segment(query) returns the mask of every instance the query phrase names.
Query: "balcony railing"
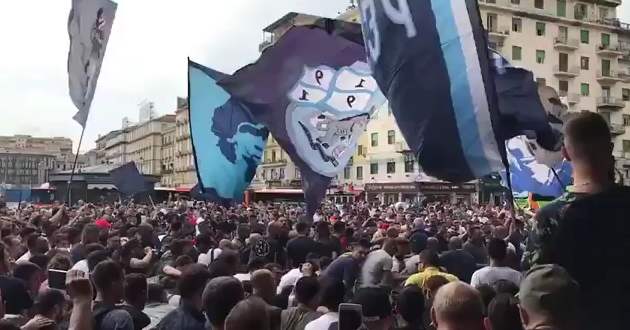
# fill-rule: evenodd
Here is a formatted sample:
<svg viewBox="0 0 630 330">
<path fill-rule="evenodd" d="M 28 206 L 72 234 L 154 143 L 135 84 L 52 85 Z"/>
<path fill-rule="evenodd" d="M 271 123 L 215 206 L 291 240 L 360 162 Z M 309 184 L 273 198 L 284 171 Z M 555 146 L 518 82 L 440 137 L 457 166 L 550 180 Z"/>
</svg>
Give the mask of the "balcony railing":
<svg viewBox="0 0 630 330">
<path fill-rule="evenodd" d="M 624 50 L 622 48 L 619 44 L 600 44 L 597 49 L 597 53 L 600 55 L 622 55 L 624 54 Z"/>
<path fill-rule="evenodd" d="M 554 40 L 554 46 L 557 48 L 569 49 L 574 50 L 578 48 L 579 48 L 579 41 L 576 39 L 569 39 L 565 37 L 556 37 Z"/>
<path fill-rule="evenodd" d="M 554 67 L 554 71 L 553 71 L 555 75 L 567 77 L 574 77 L 578 75 L 579 75 L 580 71 L 579 67 L 575 66 L 569 67 L 562 67 L 558 65 L 557 65 L 555 66 Z"/>
<path fill-rule="evenodd" d="M 566 98 L 567 103 L 570 104 L 574 104 L 579 103 L 580 99 L 580 95 L 576 93 L 569 93 L 565 91 L 560 91 L 559 93 L 560 97 Z"/>
<path fill-rule="evenodd" d="M 609 71 L 598 71 L 597 74 L 597 80 L 601 83 L 614 83 L 623 80 L 623 76 L 619 74 L 619 73 L 612 70 L 607 70 Z"/>
<path fill-rule="evenodd" d="M 625 134 L 626 130 L 624 126 L 619 124 L 610 124 L 610 130 L 612 135 L 621 135 Z"/>
<path fill-rule="evenodd" d="M 597 99 L 597 106 L 599 107 L 614 108 L 624 108 L 625 106 L 625 102 L 621 99 L 615 97 L 609 96 L 603 96 L 598 98 Z"/>
</svg>

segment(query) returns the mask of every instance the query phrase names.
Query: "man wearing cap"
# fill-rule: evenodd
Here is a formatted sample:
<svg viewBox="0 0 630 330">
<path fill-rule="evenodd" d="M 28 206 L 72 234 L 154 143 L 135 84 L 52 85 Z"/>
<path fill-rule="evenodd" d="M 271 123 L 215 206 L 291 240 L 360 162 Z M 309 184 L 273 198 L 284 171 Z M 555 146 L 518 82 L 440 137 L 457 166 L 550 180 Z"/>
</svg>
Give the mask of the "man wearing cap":
<svg viewBox="0 0 630 330">
<path fill-rule="evenodd" d="M 569 330 L 578 329 L 580 311 L 579 306 L 579 286 L 571 277 L 565 269 L 557 265 L 548 264 L 534 267 L 527 273 L 521 284 L 518 296 L 520 317 L 525 330 Z"/>
</svg>

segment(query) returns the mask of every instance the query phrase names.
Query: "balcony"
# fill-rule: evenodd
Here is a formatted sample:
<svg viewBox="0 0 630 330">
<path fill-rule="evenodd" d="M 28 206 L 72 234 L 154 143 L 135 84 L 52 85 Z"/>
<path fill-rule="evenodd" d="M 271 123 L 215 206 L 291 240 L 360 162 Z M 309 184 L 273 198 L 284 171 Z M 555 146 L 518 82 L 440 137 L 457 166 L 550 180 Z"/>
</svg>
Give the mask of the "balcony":
<svg viewBox="0 0 630 330">
<path fill-rule="evenodd" d="M 621 99 L 615 97 L 607 96 L 597 97 L 597 107 L 599 108 L 603 108 L 611 110 L 617 110 L 621 109 L 625 107 L 625 102 Z"/>
<path fill-rule="evenodd" d="M 262 164 L 266 166 L 270 166 L 285 165 L 287 164 L 287 160 L 285 159 L 274 159 L 276 160 L 269 159 L 265 159 Z"/>
<path fill-rule="evenodd" d="M 554 66 L 554 75 L 560 78 L 573 78 L 579 75 L 580 71 L 580 70 L 577 66 L 569 67 L 571 68 L 565 67 L 560 67 L 559 65 L 555 65 L 557 66 Z"/>
<path fill-rule="evenodd" d="M 274 41 L 273 35 L 268 35 L 270 36 L 265 36 L 265 37 L 259 46 L 259 51 L 262 52 L 267 48 L 272 45 L 273 45 Z"/>
<path fill-rule="evenodd" d="M 503 27 L 492 27 L 488 30 L 488 34 L 490 41 L 500 42 L 504 41 L 509 35 L 510 33 L 510 29 L 509 27 L 505 27 L 501 26 Z"/>
<path fill-rule="evenodd" d="M 560 94 L 561 99 L 564 98 L 569 105 L 573 105 L 579 103 L 580 101 L 580 95 L 576 93 L 568 93 L 565 91 L 560 91 L 559 96 Z"/>
<path fill-rule="evenodd" d="M 619 124 L 610 124 L 610 130 L 612 135 L 615 136 L 621 135 L 625 134 L 626 130 L 624 126 Z"/>
<path fill-rule="evenodd" d="M 613 84 L 617 82 L 623 81 L 623 76 L 614 71 L 611 70 L 607 71 L 603 71 L 605 72 L 599 71 L 597 73 L 597 79 L 600 84 L 607 84 L 605 85 Z"/>
<path fill-rule="evenodd" d="M 567 51 L 571 51 L 575 50 L 579 48 L 579 41 L 576 39 L 568 39 L 565 37 L 556 37 L 554 40 L 554 48 L 558 50 Z"/>
<path fill-rule="evenodd" d="M 619 44 L 607 44 L 609 45 L 600 44 L 597 49 L 597 54 L 601 56 L 609 57 L 617 57 L 622 56 L 624 55 L 624 51 L 620 46 Z"/>
</svg>

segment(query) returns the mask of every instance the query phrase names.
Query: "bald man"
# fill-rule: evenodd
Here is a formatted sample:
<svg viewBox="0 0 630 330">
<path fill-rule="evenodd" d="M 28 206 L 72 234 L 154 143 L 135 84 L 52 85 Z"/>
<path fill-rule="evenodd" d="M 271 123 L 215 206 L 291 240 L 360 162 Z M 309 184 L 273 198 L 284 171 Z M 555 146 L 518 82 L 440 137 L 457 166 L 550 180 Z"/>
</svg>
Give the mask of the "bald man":
<svg viewBox="0 0 630 330">
<path fill-rule="evenodd" d="M 484 330 L 484 317 L 483 313 L 484 307 L 482 299 L 478 291 L 469 285 L 462 282 L 451 282 L 441 287 L 435 296 L 431 310 L 431 319 L 437 330 Z"/>
</svg>

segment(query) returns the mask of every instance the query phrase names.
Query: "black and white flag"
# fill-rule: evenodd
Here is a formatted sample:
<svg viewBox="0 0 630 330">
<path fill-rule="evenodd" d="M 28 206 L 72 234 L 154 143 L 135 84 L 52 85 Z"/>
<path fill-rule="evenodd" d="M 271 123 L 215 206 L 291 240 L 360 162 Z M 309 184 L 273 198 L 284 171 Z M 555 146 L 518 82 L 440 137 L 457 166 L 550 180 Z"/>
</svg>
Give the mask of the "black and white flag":
<svg viewBox="0 0 630 330">
<path fill-rule="evenodd" d="M 85 127 L 91 103 L 93 98 L 107 44 L 115 15 L 117 4 L 109 0 L 72 0 L 72 7 L 69 15 L 68 26 L 70 41 L 70 47 L 68 60 L 69 89 L 71 98 L 78 110 L 73 119 Z"/>
</svg>

